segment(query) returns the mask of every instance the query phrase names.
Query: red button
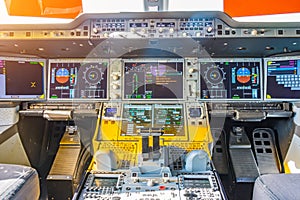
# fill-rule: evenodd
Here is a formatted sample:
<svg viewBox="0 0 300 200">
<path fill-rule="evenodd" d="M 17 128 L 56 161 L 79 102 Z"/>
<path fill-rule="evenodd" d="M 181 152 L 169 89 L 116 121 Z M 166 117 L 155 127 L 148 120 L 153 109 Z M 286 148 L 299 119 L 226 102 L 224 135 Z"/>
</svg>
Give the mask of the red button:
<svg viewBox="0 0 300 200">
<path fill-rule="evenodd" d="M 159 190 L 165 190 L 167 188 L 164 186 L 159 186 Z"/>
</svg>

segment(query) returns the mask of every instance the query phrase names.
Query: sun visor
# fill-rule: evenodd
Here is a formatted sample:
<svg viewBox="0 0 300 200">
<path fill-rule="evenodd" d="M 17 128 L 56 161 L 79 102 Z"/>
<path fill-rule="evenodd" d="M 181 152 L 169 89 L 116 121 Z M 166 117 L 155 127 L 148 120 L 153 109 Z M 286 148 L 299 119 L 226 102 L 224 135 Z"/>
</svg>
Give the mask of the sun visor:
<svg viewBox="0 0 300 200">
<path fill-rule="evenodd" d="M 9 15 L 14 16 L 23 16 L 42 17 L 65 18 L 74 18 L 78 16 L 82 11 L 82 1 L 80 0 L 62 0 L 64 1 L 58 0 L 25 0 L 27 1 L 21 0 L 5 0 L 6 5 L 7 9 Z"/>
</svg>

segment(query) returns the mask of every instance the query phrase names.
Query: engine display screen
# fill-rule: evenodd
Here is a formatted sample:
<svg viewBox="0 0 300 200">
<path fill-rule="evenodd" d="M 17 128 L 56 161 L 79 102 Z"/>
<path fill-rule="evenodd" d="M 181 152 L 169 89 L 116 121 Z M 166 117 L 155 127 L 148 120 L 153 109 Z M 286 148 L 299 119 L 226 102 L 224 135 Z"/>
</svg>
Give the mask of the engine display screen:
<svg viewBox="0 0 300 200">
<path fill-rule="evenodd" d="M 137 135 L 138 133 L 138 129 L 149 128 L 152 126 L 152 106 L 150 105 L 137 105 L 125 104 L 123 108 L 123 112 L 122 119 L 123 117 L 122 130 L 122 134 L 129 135 Z"/>
<path fill-rule="evenodd" d="M 184 135 L 184 113 L 182 105 L 172 104 L 154 104 L 150 105 L 142 104 L 126 104 L 123 106 L 122 123 L 122 135 L 139 135 L 140 130 L 145 130 L 149 129 L 162 130 L 164 136 L 177 136 Z"/>
<path fill-rule="evenodd" d="M 266 100 L 285 100 L 300 99 L 300 60 L 298 56 L 298 58 L 294 57 L 295 58 L 281 58 L 265 59 L 266 72 L 265 79 L 265 96 L 264 94 Z"/>
<path fill-rule="evenodd" d="M 21 100 L 41 100 L 45 99 L 45 60 L 34 59 L 14 58 L 0 58 L 0 99 Z"/>
<path fill-rule="evenodd" d="M 172 136 L 177 135 L 183 135 L 184 133 L 184 122 L 182 105 L 169 105 L 155 104 L 154 107 L 154 119 L 153 117 L 154 125 L 155 127 L 162 128 L 164 131 L 164 136 L 168 135 Z"/>
<path fill-rule="evenodd" d="M 127 99 L 183 99 L 183 76 L 184 78 L 183 69 L 183 60 L 170 60 L 166 61 L 125 61 L 124 65 L 124 98 Z"/>
<path fill-rule="evenodd" d="M 62 60 L 51 60 L 49 66 L 49 100 L 67 100 L 76 99 L 80 100 L 89 99 L 107 99 L 107 87 L 108 89 L 107 76 L 108 62 L 104 61 L 92 61 L 86 60 L 78 61 L 74 60 L 70 61 Z"/>
<path fill-rule="evenodd" d="M 262 78 L 261 65 L 261 59 L 236 59 L 232 60 L 226 59 L 222 59 L 220 60 L 214 60 L 200 61 L 200 67 L 201 79 L 200 83 L 201 93 L 201 98 L 204 99 L 236 100 L 257 100 L 262 99 L 262 86 L 261 82 Z"/>
</svg>

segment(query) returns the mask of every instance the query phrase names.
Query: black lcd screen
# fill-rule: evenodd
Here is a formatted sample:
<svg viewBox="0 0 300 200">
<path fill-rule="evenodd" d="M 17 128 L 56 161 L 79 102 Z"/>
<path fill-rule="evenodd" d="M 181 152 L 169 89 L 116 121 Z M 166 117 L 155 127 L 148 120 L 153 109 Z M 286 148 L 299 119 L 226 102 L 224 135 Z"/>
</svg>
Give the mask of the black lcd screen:
<svg viewBox="0 0 300 200">
<path fill-rule="evenodd" d="M 95 61 L 76 61 L 72 62 L 62 61 L 51 61 L 49 69 L 49 99 L 54 100 L 58 99 L 65 100 L 76 99 L 80 100 L 87 99 L 107 99 L 107 89 L 108 85 L 107 80 L 107 74 L 108 62 Z"/>
<path fill-rule="evenodd" d="M 3 59 L 0 58 L 0 81 L 1 85 L 0 90 L 0 99 L 44 99 L 45 97 L 44 93 L 45 89 L 44 78 L 45 62 L 41 60 L 15 59 L 17 58 L 11 59 L 7 58 Z"/>
<path fill-rule="evenodd" d="M 265 90 L 265 100 L 285 100 L 300 99 L 300 60 L 298 59 L 270 59 L 265 62 L 266 67 Z"/>
<path fill-rule="evenodd" d="M 201 77 L 200 81 L 201 95 L 201 99 L 209 99 L 232 100 L 239 100 L 243 99 L 252 100 L 257 100 L 262 98 L 262 88 L 261 79 L 262 75 L 261 70 L 261 61 L 257 60 L 221 60 L 200 62 L 200 73 Z"/>
</svg>

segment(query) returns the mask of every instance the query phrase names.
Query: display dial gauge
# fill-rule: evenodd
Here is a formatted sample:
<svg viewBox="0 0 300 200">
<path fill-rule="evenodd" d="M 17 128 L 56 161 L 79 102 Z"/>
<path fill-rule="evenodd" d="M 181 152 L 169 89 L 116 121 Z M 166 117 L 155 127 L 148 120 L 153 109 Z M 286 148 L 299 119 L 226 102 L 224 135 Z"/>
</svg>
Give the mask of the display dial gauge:
<svg viewBox="0 0 300 200">
<path fill-rule="evenodd" d="M 220 67 L 216 65 L 211 65 L 213 66 L 208 67 L 204 73 L 204 77 L 206 84 L 210 86 L 211 87 L 221 87 L 223 85 L 223 81 L 225 78 L 226 73 L 224 72 L 223 68 Z"/>
<path fill-rule="evenodd" d="M 100 68 L 96 66 L 92 65 L 88 67 L 87 67 L 83 73 L 84 73 L 84 77 L 83 77 L 86 83 L 90 85 L 95 85 L 99 83 L 103 80 L 103 76 L 104 72 L 102 72 L 101 68 Z"/>
</svg>

